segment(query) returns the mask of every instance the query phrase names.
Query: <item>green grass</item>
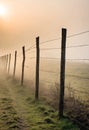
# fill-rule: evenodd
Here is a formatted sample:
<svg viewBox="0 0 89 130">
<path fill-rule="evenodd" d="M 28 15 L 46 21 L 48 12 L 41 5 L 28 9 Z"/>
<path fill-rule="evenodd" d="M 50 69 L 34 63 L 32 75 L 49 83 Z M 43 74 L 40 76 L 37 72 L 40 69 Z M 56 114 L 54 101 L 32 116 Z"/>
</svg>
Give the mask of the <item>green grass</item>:
<svg viewBox="0 0 89 130">
<path fill-rule="evenodd" d="M 62 118 L 64 119 L 59 120 L 58 116 L 58 112 L 56 111 L 43 99 L 36 101 L 34 98 L 34 94 L 31 93 L 29 87 L 25 86 L 21 86 L 16 82 L 9 78 L 5 79 L 5 77 L 0 79 L 0 115 L 0 129 L 3 130 L 79 130 L 78 126 L 74 124 L 69 120 L 66 118 Z"/>
</svg>

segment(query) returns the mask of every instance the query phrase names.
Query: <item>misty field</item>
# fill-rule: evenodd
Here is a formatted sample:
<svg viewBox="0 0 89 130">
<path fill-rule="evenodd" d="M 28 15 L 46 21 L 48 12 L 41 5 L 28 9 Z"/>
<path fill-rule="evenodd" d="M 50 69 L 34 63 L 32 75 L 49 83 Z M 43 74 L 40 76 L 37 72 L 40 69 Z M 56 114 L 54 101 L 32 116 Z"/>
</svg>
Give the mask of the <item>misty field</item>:
<svg viewBox="0 0 89 130">
<path fill-rule="evenodd" d="M 72 130 L 72 129 L 76 130 L 78 128 L 72 128 L 75 126 L 68 125 L 70 126 L 67 126 L 65 120 L 64 118 L 63 123 L 64 121 L 63 126 L 59 126 L 60 121 L 56 120 L 58 119 L 57 114 L 59 101 L 60 83 L 60 64 L 57 60 L 53 60 L 41 59 L 40 62 L 40 86 L 39 84 L 40 90 L 39 97 L 40 101 L 39 102 L 35 102 L 34 98 L 35 92 L 35 63 L 34 59 L 30 61 L 30 60 L 26 59 L 25 68 L 24 83 L 24 87 L 20 86 L 21 78 L 21 68 L 22 64 L 21 60 L 18 59 L 16 70 L 16 73 L 14 81 L 12 80 L 13 68 L 13 62 L 12 62 L 9 75 L 6 75 L 10 77 L 5 80 L 4 78 L 4 81 L 10 84 L 8 85 L 10 86 L 6 85 L 8 87 L 1 87 L 1 103 L 2 105 L 2 102 L 5 102 L 3 107 L 1 109 L 6 106 L 5 110 L 6 108 L 5 118 L 2 116 L 4 116 L 1 110 L 1 114 L 2 115 L 1 122 L 6 122 L 6 125 L 7 124 L 5 129 L 9 128 L 10 130 L 10 126 L 13 129 L 36 130 L 40 130 L 44 129 L 51 130 L 49 129 L 56 130 L 66 130 L 64 129 Z M 84 62 L 66 62 L 65 84 L 65 91 L 64 110 L 64 114 L 73 120 L 74 119 L 78 121 L 85 126 L 89 128 L 89 76 L 89 64 L 88 62 L 82 63 Z M 10 105 L 10 106 L 12 110 L 12 113 L 11 110 L 7 110 L 6 104 Z M 6 119 L 10 119 L 10 121 L 8 124 L 6 121 Z M 52 109 L 52 113 L 48 112 L 51 111 L 48 109 Z M 59 123 L 55 124 L 55 122 L 59 122 Z M 11 100 L 10 102 L 6 100 Z M 13 117 L 16 116 L 16 119 Z M 4 125 L 3 126 L 1 125 L 3 129 Z M 13 115 L 13 113 L 17 114 Z M 9 115 L 10 113 L 10 117 L 8 117 Z M 46 123 L 45 125 L 45 121 L 46 119 Z M 64 125 L 66 125 L 65 129 Z M 3 72 L 3 67 L 2 70 Z M 9 97 L 8 95 L 9 92 Z"/>
<path fill-rule="evenodd" d="M 5 75 L 0 77 L 0 130 L 79 130 L 78 126 L 77 126 L 67 118 L 64 118 L 60 120 L 58 119 L 58 115 L 57 111 L 50 106 L 43 98 L 41 100 L 37 101 L 34 99 L 34 95 L 33 94 L 28 87 L 24 85 L 24 86 L 19 85 L 19 83 L 15 80 L 11 79 L 11 77 L 5 77 Z"/>
<path fill-rule="evenodd" d="M 85 62 L 79 61 L 81 62 L 73 61 L 66 61 L 65 76 L 65 97 L 67 96 L 71 96 L 78 100 L 82 103 L 87 104 L 89 105 L 89 71 L 89 62 Z M 40 85 L 39 83 L 40 91 L 40 96 L 46 97 L 47 98 L 47 95 L 51 95 L 53 94 L 55 98 L 55 95 L 58 95 L 57 98 L 58 101 L 59 96 L 59 92 L 60 91 L 56 90 L 60 88 L 60 61 L 56 60 L 40 59 L 40 80 L 39 78 Z M 28 57 L 26 58 L 25 67 L 24 84 L 26 83 L 31 88 L 34 93 L 35 91 L 35 72 L 36 66 L 35 59 L 31 59 Z M 16 79 L 20 80 L 19 81 L 20 83 L 21 77 L 21 67 L 19 66 L 22 66 L 21 59 L 20 61 L 18 57 L 18 59 L 16 71 Z M 13 66 L 10 73 L 12 75 L 13 70 Z M 51 99 L 49 98 L 47 99 L 49 100 Z"/>
<path fill-rule="evenodd" d="M 65 82 L 65 101 L 64 107 L 65 107 L 64 111 L 69 117 L 77 120 L 83 124 L 87 127 L 89 128 L 89 63 L 75 62 L 67 62 L 66 65 Z M 44 93 L 49 92 L 49 96 L 45 95 L 45 96 L 50 103 L 54 108 L 58 109 L 59 99 L 59 94 L 60 88 L 59 90 L 60 84 L 60 70 L 58 71 L 57 72 L 58 64 L 57 62 L 54 62 L 54 64 L 51 63 L 49 66 L 50 67 L 44 67 L 48 69 L 48 72 L 43 72 L 41 73 L 43 77 L 42 78 L 46 80 L 44 81 L 50 81 L 42 84 L 45 86 L 47 86 L 48 84 L 49 91 L 46 91 L 44 86 Z M 56 70 L 56 74 L 54 73 L 49 73 L 50 71 L 55 72 Z M 45 77 L 44 74 L 44 73 L 45 73 Z M 50 95 L 50 99 L 49 97 Z M 53 65 L 55 66 L 52 66 Z M 42 94 L 42 91 L 41 92 Z"/>
<path fill-rule="evenodd" d="M 70 114 L 70 118 L 76 119 L 77 120 L 81 123 L 85 125 L 83 126 L 89 127 L 89 91 L 89 63 L 79 62 L 66 62 L 66 66 L 65 81 L 65 101 L 64 108 L 65 106 L 64 112 L 69 116 Z M 58 61 L 48 60 L 41 60 L 40 67 L 40 98 L 43 97 L 44 97 L 51 106 L 57 110 L 58 110 L 59 99 L 60 83 L 60 65 Z M 31 83 L 33 83 L 33 87 L 34 89 L 32 89 L 34 93 L 35 85 L 34 82 L 35 81 L 35 77 L 34 77 L 32 81 L 31 79 Z M 30 69 L 28 68 L 25 69 L 30 73 L 31 71 L 34 72 L 34 76 L 35 74 L 35 69 L 30 71 L 30 72 L 28 70 Z"/>
<path fill-rule="evenodd" d="M 71 89 L 69 90 L 73 91 L 74 96 L 83 102 L 85 102 L 89 101 L 89 95 L 88 97 L 89 93 L 89 63 L 77 62 L 66 62 L 65 77 L 65 90 L 67 90 L 65 93 L 66 96 L 68 94 L 68 89 Z M 60 65 L 59 61 L 43 59 L 41 59 L 40 64 L 40 92 L 42 88 L 46 89 L 45 88 L 50 90 L 55 88 L 55 85 L 59 85 L 57 86 L 60 87 Z M 31 63 L 27 62 L 28 68 L 25 67 L 25 80 L 29 80 L 33 82 L 33 87 L 35 87 L 35 63 L 34 61 Z"/>
</svg>

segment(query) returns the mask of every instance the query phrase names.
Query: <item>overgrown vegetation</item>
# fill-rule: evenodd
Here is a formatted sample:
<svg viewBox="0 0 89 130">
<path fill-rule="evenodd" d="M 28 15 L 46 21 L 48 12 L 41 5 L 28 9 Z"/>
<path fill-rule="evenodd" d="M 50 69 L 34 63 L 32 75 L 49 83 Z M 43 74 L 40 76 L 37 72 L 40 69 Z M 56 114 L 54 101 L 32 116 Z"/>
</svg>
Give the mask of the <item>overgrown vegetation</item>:
<svg viewBox="0 0 89 130">
<path fill-rule="evenodd" d="M 77 124 L 81 124 L 79 125 L 85 128 L 88 129 L 89 129 L 89 100 L 86 100 L 86 102 L 82 102 L 81 98 L 78 97 L 80 96 L 77 97 L 75 92 L 73 88 L 69 85 L 68 88 L 66 85 L 65 90 L 65 94 L 64 107 L 64 111 L 66 115 L 70 118 L 74 120 L 77 120 L 75 121 L 79 123 Z M 50 93 L 51 91 L 51 96 L 50 94 L 51 99 L 50 103 L 53 107 L 54 108 L 57 110 L 58 109 L 59 97 L 59 90 L 60 92 L 59 88 L 59 84 L 55 83 L 55 87 L 52 89 L 51 89 Z"/>
</svg>

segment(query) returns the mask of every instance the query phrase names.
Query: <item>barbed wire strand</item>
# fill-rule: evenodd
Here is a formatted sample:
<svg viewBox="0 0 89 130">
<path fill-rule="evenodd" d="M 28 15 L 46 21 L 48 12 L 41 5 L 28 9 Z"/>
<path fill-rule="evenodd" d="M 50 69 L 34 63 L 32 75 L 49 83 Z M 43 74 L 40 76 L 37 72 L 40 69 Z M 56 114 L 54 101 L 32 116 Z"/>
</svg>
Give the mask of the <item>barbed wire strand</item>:
<svg viewBox="0 0 89 130">
<path fill-rule="evenodd" d="M 89 33 L 89 30 L 86 31 L 74 34 L 67 36 L 67 38 L 69 38 L 81 35 L 87 33 Z M 60 36 L 59 38 L 53 39 L 46 41 L 39 43 L 42 44 L 43 44 L 54 41 L 62 39 L 61 38 Z"/>
<path fill-rule="evenodd" d="M 66 59 L 68 62 L 68 60 L 75 61 L 88 61 L 89 59 Z"/>
<path fill-rule="evenodd" d="M 60 60 L 60 58 L 47 57 L 41 57 L 39 58 L 44 59 L 55 60 Z M 77 60 L 82 61 L 80 60 L 84 61 L 82 60 L 87 61 L 89 60 L 89 59 L 65 59 L 68 60 L 74 60 L 79 61 Z"/>
<path fill-rule="evenodd" d="M 51 57 L 39 57 L 42 59 L 58 59 L 59 61 L 59 58 Z"/>
<path fill-rule="evenodd" d="M 42 42 L 40 42 L 40 45 L 50 42 L 60 40 L 62 38 L 55 38 L 57 39 L 53 39 Z"/>
<path fill-rule="evenodd" d="M 69 38 L 81 35 L 88 33 L 89 33 L 89 30 L 86 31 L 74 34 L 67 36 L 67 38 Z"/>
<path fill-rule="evenodd" d="M 67 38 L 69 38 L 77 36 L 82 35 L 86 33 L 89 33 L 89 31 L 85 31 L 83 32 L 82 32 L 74 34 L 67 36 Z M 60 40 L 62 38 L 55 38 L 57 39 L 53 39 L 42 42 L 40 42 L 40 45 L 50 42 Z M 34 48 L 36 44 L 33 44 L 30 48 L 26 49 L 26 52 L 29 51 Z"/>
<path fill-rule="evenodd" d="M 39 81 L 45 83 L 43 84 L 48 83 L 52 84 L 54 83 L 46 80 L 41 80 Z"/>
<path fill-rule="evenodd" d="M 57 74 L 57 72 L 51 71 L 40 69 L 41 72 L 50 73 Z"/>
<path fill-rule="evenodd" d="M 89 78 L 88 77 L 84 77 L 76 75 L 66 74 L 66 76 L 77 78 L 89 80 Z"/>
<path fill-rule="evenodd" d="M 69 46 L 65 47 L 68 48 L 72 48 L 85 47 L 89 47 L 89 44 L 84 44 L 86 45 L 83 44 L 81 45 Z M 45 50 L 43 51 L 52 50 L 60 50 L 62 48 L 42 48 L 39 50 Z M 27 52 L 30 51 L 30 54 L 32 49 L 37 49 L 34 47 L 30 49 L 29 47 L 29 50 L 25 51 Z M 35 52 L 34 50 L 33 52 Z"/>
<path fill-rule="evenodd" d="M 67 48 L 71 48 L 84 47 L 88 47 L 89 45 L 88 44 L 86 45 L 82 45 L 70 46 L 65 47 Z M 52 50 L 60 50 L 62 48 L 42 48 L 39 50 L 45 50 L 43 51 Z"/>
<path fill-rule="evenodd" d="M 89 80 L 89 78 L 88 77 L 84 77 L 77 75 L 66 74 L 66 76 L 78 78 Z M 60 74 L 60 71 L 59 73 L 57 72 L 50 71 L 46 70 L 42 70 L 40 69 L 41 72 L 49 73 Z"/>
<path fill-rule="evenodd" d="M 58 50 L 62 48 L 42 48 L 39 50 L 46 50 L 44 51 L 49 50 Z"/>
<path fill-rule="evenodd" d="M 89 45 L 89 44 L 84 44 L 86 45 L 82 44 L 81 45 L 69 46 L 65 47 L 68 48 L 72 48 L 83 47 L 88 47 Z"/>
<path fill-rule="evenodd" d="M 32 46 L 27 49 L 26 48 L 26 52 L 30 51 L 31 50 L 36 48 L 36 46 L 35 48 L 36 44 L 33 44 Z"/>
</svg>

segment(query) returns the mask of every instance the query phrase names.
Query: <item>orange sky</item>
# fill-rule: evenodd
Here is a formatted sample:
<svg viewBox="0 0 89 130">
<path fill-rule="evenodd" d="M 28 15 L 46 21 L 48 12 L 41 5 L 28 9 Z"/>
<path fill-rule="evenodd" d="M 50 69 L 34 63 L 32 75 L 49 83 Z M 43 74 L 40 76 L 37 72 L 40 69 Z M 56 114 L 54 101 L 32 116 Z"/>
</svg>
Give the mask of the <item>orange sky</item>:
<svg viewBox="0 0 89 130">
<path fill-rule="evenodd" d="M 19 47 L 19 49 L 22 45 L 26 45 L 28 46 L 34 42 L 35 42 L 35 37 L 39 35 L 41 37 L 41 41 L 46 41 L 44 40 L 52 39 L 56 38 L 60 36 L 61 30 L 62 27 L 66 27 L 68 30 L 68 35 L 81 32 L 84 31 L 89 30 L 89 0 L 0 0 L 0 5 L 2 5 L 6 7 L 8 11 L 7 15 L 4 19 L 1 15 L 0 18 L 0 47 L 1 53 L 5 51 L 15 49 Z M 78 38 L 73 42 L 73 40 L 71 40 L 73 44 L 76 40 L 78 43 L 84 42 L 81 44 L 88 44 L 89 40 L 89 34 L 86 36 L 81 37 L 86 40 L 82 40 L 80 37 Z"/>
</svg>

